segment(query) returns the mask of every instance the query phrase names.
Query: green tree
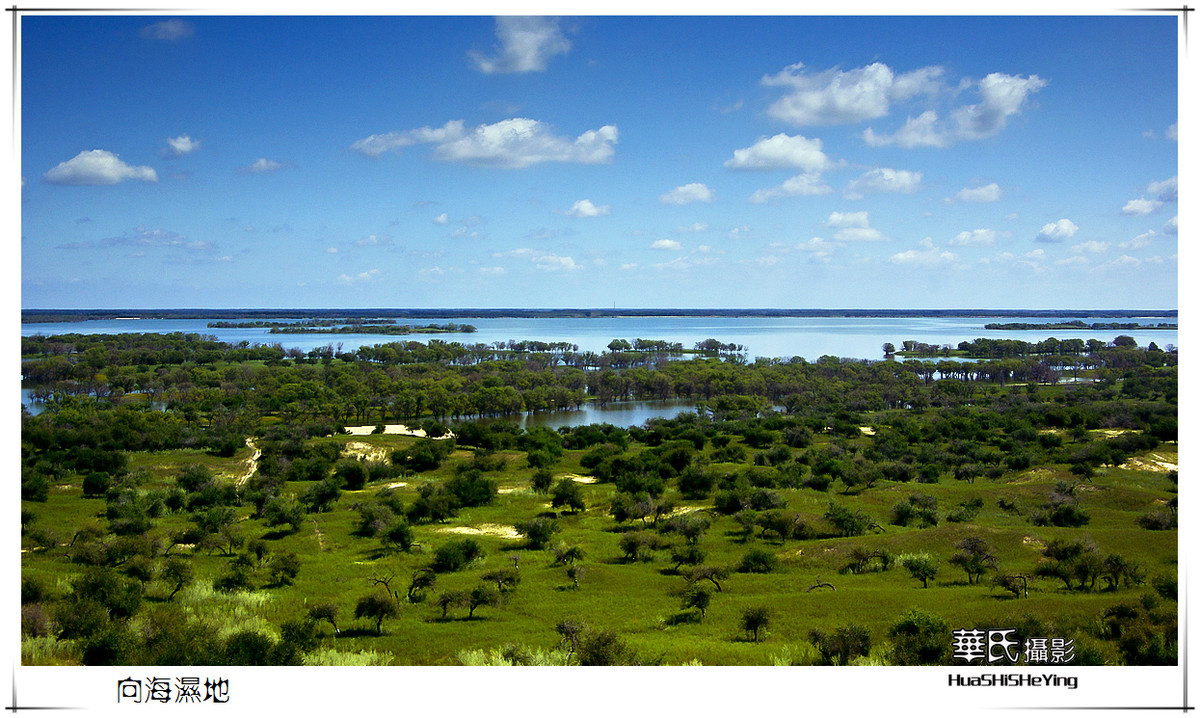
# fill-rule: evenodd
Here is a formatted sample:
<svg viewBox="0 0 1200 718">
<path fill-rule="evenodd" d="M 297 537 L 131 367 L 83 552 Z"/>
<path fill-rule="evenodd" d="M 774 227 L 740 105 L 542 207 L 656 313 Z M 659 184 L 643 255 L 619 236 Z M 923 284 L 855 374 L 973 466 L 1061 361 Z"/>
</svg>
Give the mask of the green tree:
<svg viewBox="0 0 1200 718">
<path fill-rule="evenodd" d="M 756 643 L 760 641 L 760 634 L 770 626 L 772 618 L 770 609 L 764 606 L 758 606 L 744 609 L 740 618 L 740 627 L 752 635 L 752 640 Z"/>
<path fill-rule="evenodd" d="M 900 564 L 909 571 L 912 577 L 922 581 L 923 587 L 928 588 L 928 581 L 932 579 L 937 575 L 939 568 L 936 559 L 926 553 L 908 554 L 900 557 Z"/>
<path fill-rule="evenodd" d="M 397 616 L 399 612 L 395 601 L 388 595 L 376 592 L 360 598 L 356 605 L 355 618 L 367 618 L 375 621 L 377 635 L 382 635 L 382 624 L 385 619 Z"/>
</svg>

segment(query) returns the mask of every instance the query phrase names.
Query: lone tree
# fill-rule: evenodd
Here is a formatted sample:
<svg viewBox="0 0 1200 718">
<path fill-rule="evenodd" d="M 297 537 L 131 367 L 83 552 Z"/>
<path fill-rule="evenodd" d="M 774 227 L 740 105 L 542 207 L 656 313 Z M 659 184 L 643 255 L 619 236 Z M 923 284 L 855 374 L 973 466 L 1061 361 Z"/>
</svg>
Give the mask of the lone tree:
<svg viewBox="0 0 1200 718">
<path fill-rule="evenodd" d="M 413 572 L 411 581 L 407 593 L 407 598 L 410 603 L 416 603 L 423 599 L 423 592 L 434 587 L 437 582 L 437 575 L 432 569 L 426 568 L 419 568 Z"/>
<path fill-rule="evenodd" d="M 337 605 L 331 602 L 327 602 L 311 607 L 308 611 L 308 618 L 317 622 L 324 621 L 328 621 L 331 625 L 336 636 L 341 634 L 337 624 L 339 609 Z"/>
<path fill-rule="evenodd" d="M 712 591 L 706 586 L 692 583 L 687 586 L 683 593 L 682 602 L 682 608 L 687 609 L 694 608 L 698 610 L 702 619 L 706 617 L 707 609 L 711 602 L 712 596 Z"/>
<path fill-rule="evenodd" d="M 166 600 L 171 600 L 181 589 L 194 580 L 194 569 L 190 561 L 177 557 L 169 557 L 165 562 L 159 576 L 162 581 L 172 588 Z"/>
<path fill-rule="evenodd" d="M 561 529 L 554 519 L 540 517 L 530 519 L 518 522 L 514 527 L 518 533 L 526 537 L 529 547 L 536 550 L 544 548 L 548 543 L 553 535 Z"/>
<path fill-rule="evenodd" d="M 501 593 L 514 590 L 520 582 L 520 575 L 518 570 L 513 568 L 501 568 L 486 573 L 481 576 L 482 580 L 496 583 L 496 592 Z"/>
<path fill-rule="evenodd" d="M 967 573 L 969 584 L 976 584 L 982 575 L 988 571 L 996 569 L 1000 564 L 989 544 L 979 537 L 968 537 L 954 545 L 960 551 L 949 559 L 950 563 L 960 567 Z"/>
<path fill-rule="evenodd" d="M 470 597 L 466 591 L 458 590 L 442 592 L 437 598 L 436 603 L 442 610 L 442 619 L 446 619 L 450 608 L 468 605 Z"/>
<path fill-rule="evenodd" d="M 900 562 L 903 567 L 908 570 L 913 578 L 922 580 L 924 589 L 928 587 L 928 581 L 934 578 L 938 572 L 939 568 L 936 560 L 931 555 L 924 553 L 919 554 L 910 554 L 901 557 Z"/>
<path fill-rule="evenodd" d="M 746 608 L 741 615 L 740 624 L 741 628 L 751 634 L 752 638 L 755 643 L 759 642 L 760 638 L 760 633 L 769 627 L 771 620 L 770 610 L 764 606 Z"/>
<path fill-rule="evenodd" d="M 811 630 L 809 634 L 810 639 L 822 656 L 822 662 L 827 665 L 848 665 L 853 658 L 866 655 L 870 652 L 871 640 L 869 631 L 861 625 L 851 623 L 840 626 L 828 634 L 818 629 Z"/>
<path fill-rule="evenodd" d="M 582 488 L 577 482 L 569 478 L 563 478 L 556 483 L 551 491 L 552 498 L 551 505 L 555 509 L 565 506 L 573 514 L 585 510 Z"/>
<path fill-rule="evenodd" d="M 492 607 L 499 606 L 501 602 L 501 595 L 498 590 L 489 585 L 480 585 L 471 590 L 468 599 L 468 618 L 473 618 L 473 614 L 475 610 L 481 607 L 486 606 Z"/>
<path fill-rule="evenodd" d="M 373 593 L 359 599 L 355 611 L 355 618 L 368 618 L 376 621 L 376 635 L 382 635 L 382 624 L 385 619 L 398 616 L 398 608 L 395 602 L 391 597 L 381 593 Z"/>
</svg>

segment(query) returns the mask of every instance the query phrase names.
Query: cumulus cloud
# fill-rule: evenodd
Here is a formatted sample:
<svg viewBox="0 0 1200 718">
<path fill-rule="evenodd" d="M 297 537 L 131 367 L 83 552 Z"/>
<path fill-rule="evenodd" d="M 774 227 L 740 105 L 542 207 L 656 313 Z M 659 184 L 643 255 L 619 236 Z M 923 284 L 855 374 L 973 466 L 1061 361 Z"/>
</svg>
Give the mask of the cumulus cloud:
<svg viewBox="0 0 1200 718">
<path fill-rule="evenodd" d="M 112 185 L 131 179 L 152 182 L 156 182 L 158 178 L 154 169 L 147 166 L 131 166 L 120 160 L 117 154 L 104 150 L 97 149 L 81 152 L 73 158 L 59 164 L 42 175 L 43 179 L 51 183 L 73 185 Z"/>
<path fill-rule="evenodd" d="M 1139 198 L 1127 202 L 1122 209 L 1123 214 L 1139 216 L 1143 216 L 1151 213 L 1161 207 L 1163 203 L 1157 200 L 1150 200 L 1143 198 Z"/>
<path fill-rule="evenodd" d="M 883 239 L 883 234 L 876 229 L 869 226 L 868 211 L 843 213 L 835 211 L 831 213 L 824 225 L 837 230 L 834 234 L 834 239 L 841 241 L 874 241 Z"/>
<path fill-rule="evenodd" d="M 659 201 L 664 204 L 677 205 L 685 205 L 697 202 L 711 202 L 715 197 L 715 193 L 703 183 L 690 183 L 678 187 L 659 196 Z"/>
<path fill-rule="evenodd" d="M 583 199 L 575 202 L 570 209 L 565 214 L 580 218 L 587 218 L 610 214 L 611 209 L 611 205 L 595 205 L 588 199 Z"/>
<path fill-rule="evenodd" d="M 139 31 L 139 35 L 145 39 L 149 39 L 169 41 L 176 41 L 193 36 L 195 27 L 189 22 L 178 19 L 170 19 L 142 27 Z"/>
<path fill-rule="evenodd" d="M 825 183 L 818 172 L 811 172 L 794 176 L 776 187 L 757 190 L 750 197 L 748 201 L 757 204 L 761 204 L 778 198 L 796 196 L 813 196 L 827 194 L 833 189 Z"/>
<path fill-rule="evenodd" d="M 1173 217 L 1164 225 L 1163 232 L 1169 235 L 1178 235 L 1178 219 L 1177 215 Z"/>
<path fill-rule="evenodd" d="M 166 138 L 167 145 L 160 153 L 166 157 L 180 157 L 196 151 L 200 148 L 200 142 L 197 140 L 193 140 L 188 135 L 184 135 L 174 138 Z"/>
<path fill-rule="evenodd" d="M 682 249 L 681 243 L 677 241 L 668 239 L 661 239 L 651 243 L 651 248 L 657 250 L 678 251 Z"/>
<path fill-rule="evenodd" d="M 781 133 L 769 138 L 763 137 L 747 148 L 734 150 L 733 157 L 724 163 L 725 168 L 739 170 L 800 169 L 809 172 L 818 172 L 830 168 L 834 164 L 823 152 L 823 145 L 821 139 L 809 139 L 799 135 L 793 136 Z"/>
<path fill-rule="evenodd" d="M 846 197 L 850 199 L 861 199 L 866 193 L 913 193 L 919 188 L 923 173 L 904 170 L 898 170 L 890 168 L 876 168 L 865 173 L 860 177 L 850 182 L 845 193 Z"/>
<path fill-rule="evenodd" d="M 1075 235 L 1079 228 L 1071 220 L 1064 218 L 1052 223 L 1044 224 L 1034 241 L 1042 242 L 1057 243 L 1062 241 Z"/>
<path fill-rule="evenodd" d="M 992 183 L 981 187 L 971 188 L 964 188 L 954 195 L 953 199 L 963 202 L 993 202 L 998 201 L 1001 197 L 1001 190 L 997 183 Z"/>
<path fill-rule="evenodd" d="M 957 142 L 984 139 L 995 135 L 1004 130 L 1010 118 L 1022 112 L 1030 95 L 1042 89 L 1049 83 L 1036 75 L 1025 77 L 1000 73 L 991 73 L 981 80 L 977 87 L 981 102 L 953 109 L 946 121 L 941 120 L 935 110 L 929 110 L 914 118 L 910 117 L 902 128 L 890 135 L 877 133 L 870 127 L 861 135 L 867 144 L 873 146 L 895 145 L 906 148 L 919 147 L 945 147 Z"/>
<path fill-rule="evenodd" d="M 932 66 L 900 74 L 881 62 L 846 71 L 835 68 L 819 72 L 809 72 L 802 63 L 796 63 L 773 75 L 764 76 L 761 81 L 764 86 L 785 88 L 786 94 L 769 106 L 767 112 L 773 118 L 796 126 L 845 124 L 881 117 L 888 113 L 892 102 L 908 99 L 919 94 L 934 94 L 940 87 L 941 67 Z"/>
<path fill-rule="evenodd" d="M 447 213 L 442 213 L 433 218 L 433 222 L 438 225 L 444 225 L 449 222 L 449 218 Z"/>
<path fill-rule="evenodd" d="M 1165 135 L 1169 140 L 1176 141 L 1178 140 L 1178 130 L 1177 123 L 1169 126 L 1166 130 Z"/>
<path fill-rule="evenodd" d="M 247 166 L 241 168 L 241 171 L 256 174 L 266 174 L 273 173 L 285 168 L 287 164 L 265 158 L 257 158 L 254 162 Z"/>
<path fill-rule="evenodd" d="M 504 168 L 521 168 L 544 162 L 592 164 L 609 162 L 614 154 L 614 146 L 618 140 L 618 130 L 613 124 L 585 132 L 574 139 L 556 134 L 551 126 L 529 118 L 514 118 L 491 124 L 482 124 L 468 131 L 462 121 L 450 121 L 440 128 L 425 128 L 370 136 L 352 144 L 351 149 L 369 157 L 377 157 L 386 152 L 421 143 L 434 145 L 433 157 L 438 160 Z"/>
<path fill-rule="evenodd" d="M 501 17 L 496 19 L 496 35 L 500 45 L 494 49 L 494 54 L 489 56 L 473 51 L 468 54 L 475 69 L 487 74 L 544 71 L 548 60 L 554 56 L 567 53 L 571 47 L 569 40 L 564 36 L 558 18 L 532 17 Z"/>
<path fill-rule="evenodd" d="M 952 239 L 948 242 L 952 246 L 979 246 L 990 245 L 994 242 L 996 235 L 996 231 L 989 229 L 978 229 L 970 231 L 964 231 L 959 233 Z"/>
</svg>

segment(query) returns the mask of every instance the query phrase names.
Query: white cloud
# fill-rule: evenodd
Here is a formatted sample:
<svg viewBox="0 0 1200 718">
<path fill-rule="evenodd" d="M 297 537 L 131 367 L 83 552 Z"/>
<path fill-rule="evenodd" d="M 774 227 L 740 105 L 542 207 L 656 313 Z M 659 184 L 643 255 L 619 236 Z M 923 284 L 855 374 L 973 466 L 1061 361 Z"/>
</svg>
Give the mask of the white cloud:
<svg viewBox="0 0 1200 718">
<path fill-rule="evenodd" d="M 1064 218 L 1052 223 L 1044 224 L 1034 241 L 1043 242 L 1061 242 L 1075 235 L 1079 228 L 1070 220 Z"/>
<path fill-rule="evenodd" d="M 1178 217 L 1177 215 L 1173 217 L 1164 225 L 1163 232 L 1169 235 L 1177 235 L 1178 231 Z"/>
<path fill-rule="evenodd" d="M 335 254 L 339 253 L 339 249 L 336 247 L 330 247 L 326 248 L 325 252 L 329 254 Z"/>
<path fill-rule="evenodd" d="M 170 138 L 166 139 L 167 145 L 162 151 L 162 155 L 170 157 L 180 157 L 189 154 L 198 150 L 200 146 L 200 142 L 196 140 L 192 140 L 189 135 L 183 135 L 175 138 Z"/>
<path fill-rule="evenodd" d="M 742 225 L 743 226 L 734 227 L 727 231 L 724 236 L 729 239 L 740 239 L 749 235 L 751 231 L 748 226 Z"/>
<path fill-rule="evenodd" d="M 1001 197 L 1001 190 L 997 183 L 992 183 L 981 187 L 971 188 L 964 188 L 954 195 L 954 199 L 964 202 L 993 202 L 998 201 Z"/>
<path fill-rule="evenodd" d="M 1119 248 L 1125 250 L 1132 250 L 1144 248 L 1148 246 L 1158 234 L 1155 230 L 1150 230 L 1142 234 L 1136 236 L 1129 241 L 1118 245 Z"/>
<path fill-rule="evenodd" d="M 828 227 L 841 228 L 851 227 L 858 228 L 864 228 L 869 226 L 869 221 L 868 212 L 864 211 L 856 212 L 843 213 L 835 211 L 831 213 L 824 225 Z"/>
<path fill-rule="evenodd" d="M 481 274 L 495 276 L 506 274 L 506 270 L 502 267 L 498 266 L 492 267 L 480 267 L 478 271 Z"/>
<path fill-rule="evenodd" d="M 876 241 L 884 238 L 880 230 L 870 227 L 867 211 L 846 213 L 832 212 L 824 226 L 837 229 L 834 235 L 834 239 L 845 242 L 866 241 Z"/>
<path fill-rule="evenodd" d="M 882 193 L 891 192 L 908 194 L 916 191 L 920 186 L 923 173 L 904 170 L 897 170 L 890 168 L 876 168 L 865 173 L 860 177 L 850 182 L 845 193 L 846 197 L 852 199 L 861 199 L 866 193 Z"/>
<path fill-rule="evenodd" d="M 685 205 L 697 202 L 711 202 L 715 197 L 715 193 L 703 183 L 690 183 L 676 188 L 660 196 L 659 201 L 664 204 L 677 205 Z"/>
<path fill-rule="evenodd" d="M 510 257 L 527 259 L 539 270 L 551 272 L 556 271 L 570 271 L 581 269 L 581 265 L 577 264 L 571 256 L 561 256 L 556 254 L 530 248 L 521 248 L 505 252 L 495 253 L 494 257 Z"/>
<path fill-rule="evenodd" d="M 661 239 L 655 241 L 650 245 L 652 249 L 659 250 L 677 251 L 683 248 L 682 247 L 681 243 L 677 241 L 668 239 Z"/>
<path fill-rule="evenodd" d="M 131 179 L 154 182 L 158 179 L 154 169 L 147 166 L 132 166 L 122 162 L 116 154 L 105 150 L 96 149 L 81 152 L 73 158 L 59 164 L 42 175 L 43 179 L 54 184 L 83 185 L 110 185 Z"/>
<path fill-rule="evenodd" d="M 445 274 L 445 270 L 444 270 L 438 266 L 427 268 L 423 268 L 418 271 L 418 274 L 422 276 L 441 276 Z"/>
<path fill-rule="evenodd" d="M 1139 198 L 1127 202 L 1122 209 L 1123 214 L 1139 216 L 1143 216 L 1153 212 L 1162 206 L 1162 202 L 1155 200 L 1150 200 L 1143 198 Z"/>
<path fill-rule="evenodd" d="M 609 162 L 614 154 L 613 145 L 619 140 L 616 126 L 609 125 L 585 132 L 573 140 L 567 137 L 555 135 L 549 125 L 526 118 L 515 118 L 488 125 L 481 125 L 468 135 L 437 145 L 433 155 L 435 159 L 506 168 L 521 168 L 544 162 L 595 164 Z"/>
<path fill-rule="evenodd" d="M 572 45 L 562 33 L 558 19 L 541 17 L 498 17 L 496 21 L 496 34 L 500 44 L 491 58 L 474 51 L 469 53 L 473 66 L 483 73 L 517 73 L 546 70 L 547 61 L 553 56 L 567 53 Z"/>
<path fill-rule="evenodd" d="M 681 234 L 686 233 L 699 233 L 708 231 L 709 227 L 707 223 L 697 222 L 690 225 L 676 228 L 675 233 Z"/>
<path fill-rule="evenodd" d="M 583 199 L 575 202 L 571 208 L 565 213 L 571 216 L 582 218 L 587 218 L 610 214 L 611 209 L 611 205 L 595 205 L 588 199 Z"/>
<path fill-rule="evenodd" d="M 989 229 L 976 229 L 971 231 L 964 231 L 959 233 L 952 239 L 948 242 L 952 246 L 980 246 L 993 244 L 996 237 L 996 231 Z"/>
<path fill-rule="evenodd" d="M 425 143 L 439 144 L 460 138 L 465 134 L 464 121 L 454 120 L 446 123 L 440 128 L 431 128 L 427 126 L 411 130 L 372 135 L 353 143 L 349 148 L 368 157 L 377 157 L 388 151 L 395 151 L 408 146 Z"/>
<path fill-rule="evenodd" d="M 1083 253 L 1087 252 L 1094 253 L 1105 253 L 1111 244 L 1094 240 L 1090 240 L 1072 246 L 1072 251 L 1079 253 Z"/>
<path fill-rule="evenodd" d="M 244 172 L 263 174 L 276 172 L 286 167 L 286 164 L 276 161 L 264 158 L 259 158 L 248 166 L 241 168 Z"/>
<path fill-rule="evenodd" d="M 831 187 L 824 183 L 819 173 L 813 172 L 794 176 L 778 186 L 771 188 L 756 190 L 747 201 L 757 204 L 762 204 L 774 199 L 793 196 L 813 196 L 827 194 L 832 191 Z"/>
<path fill-rule="evenodd" d="M 437 216 L 433 218 L 433 222 L 438 225 L 444 225 L 449 222 L 449 218 L 447 213 L 442 213 Z"/>
<path fill-rule="evenodd" d="M 389 237 L 372 234 L 362 239 L 355 241 L 355 246 L 360 247 L 371 247 L 392 246 L 394 241 Z"/>
<path fill-rule="evenodd" d="M 354 275 L 342 274 L 337 277 L 337 282 L 344 284 L 351 284 L 369 281 L 380 275 L 380 269 L 372 269 Z"/>
<path fill-rule="evenodd" d="M 544 162 L 555 162 L 589 164 L 606 163 L 611 160 L 619 133 L 615 126 L 609 125 L 585 132 L 573 139 L 555 134 L 550 125 L 527 118 L 512 118 L 492 124 L 480 125 L 468 131 L 462 121 L 451 121 L 439 128 L 424 127 L 412 130 L 370 136 L 352 144 L 350 149 L 369 157 L 377 157 L 386 152 L 417 144 L 434 144 L 433 157 L 438 160 L 504 168 L 521 168 Z"/>
<path fill-rule="evenodd" d="M 1178 140 L 1178 128 L 1177 123 L 1169 126 L 1166 130 L 1165 135 L 1169 140 L 1176 141 Z"/>
<path fill-rule="evenodd" d="M 1175 176 L 1160 182 L 1153 182 L 1148 185 L 1147 192 L 1155 197 L 1159 202 L 1176 202 L 1178 198 L 1178 178 Z"/>
<path fill-rule="evenodd" d="M 194 35 L 194 27 L 191 23 L 177 19 L 172 19 L 151 24 L 140 29 L 139 33 L 142 38 L 170 41 L 175 41 Z"/>
<path fill-rule="evenodd" d="M 1025 77 L 992 72 L 979 82 L 977 88 L 981 102 L 952 109 L 948 121 L 941 121 L 935 111 L 928 110 L 916 118 L 910 117 L 902 128 L 890 136 L 876 133 L 869 127 L 863 134 L 864 141 L 871 146 L 897 145 L 901 147 L 945 147 L 960 141 L 978 140 L 993 136 L 1004 130 L 1010 117 L 1020 113 L 1030 95 L 1044 88 L 1049 83 L 1036 75 Z"/>
<path fill-rule="evenodd" d="M 1116 266 L 1139 266 L 1142 262 L 1138 259 L 1127 255 L 1124 255 L 1109 262 L 1109 264 Z"/>
<path fill-rule="evenodd" d="M 914 249 L 892 255 L 888 261 L 894 264 L 911 264 L 928 266 L 949 263 L 954 261 L 958 258 L 954 253 L 932 249 L 918 250 Z"/>
<path fill-rule="evenodd" d="M 798 126 L 815 125 L 846 124 L 881 117 L 888 113 L 891 102 L 910 98 L 918 94 L 933 94 L 940 88 L 941 67 L 927 67 L 899 75 L 881 62 L 847 71 L 832 69 L 815 73 L 808 72 L 802 63 L 795 63 L 776 74 L 763 77 L 761 83 L 766 86 L 784 87 L 788 93 L 770 105 L 767 111 L 772 118 Z"/>
<path fill-rule="evenodd" d="M 727 169 L 748 170 L 779 169 L 800 169 L 810 172 L 817 172 L 830 168 L 834 164 L 822 150 L 822 141 L 818 139 L 809 139 L 802 136 L 791 136 L 781 133 L 769 138 L 761 137 L 751 147 L 735 150 L 731 159 L 723 163 Z"/>
</svg>

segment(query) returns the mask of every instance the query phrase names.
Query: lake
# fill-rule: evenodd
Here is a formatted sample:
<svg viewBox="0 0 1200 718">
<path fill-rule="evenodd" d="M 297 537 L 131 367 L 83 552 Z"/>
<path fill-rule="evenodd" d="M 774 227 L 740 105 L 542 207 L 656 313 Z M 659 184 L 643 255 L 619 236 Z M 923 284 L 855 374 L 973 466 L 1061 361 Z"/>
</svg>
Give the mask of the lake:
<svg viewBox="0 0 1200 718">
<path fill-rule="evenodd" d="M 350 350 L 362 346 L 407 340 L 476 343 L 531 339 L 577 344 L 581 351 L 603 352 L 612 339 L 655 339 L 681 343 L 686 349 L 707 338 L 746 346 L 748 358 L 800 356 L 811 361 L 825 355 L 862 359 L 882 359 L 882 345 L 888 341 L 898 346 L 907 339 L 940 346 L 986 337 L 1040 341 L 1050 337 L 1110 340 L 1123 333 L 1135 337 L 1140 347 L 1155 341 L 1160 347 L 1178 346 L 1178 330 L 1108 331 L 987 331 L 983 325 L 994 322 L 1046 323 L 1045 317 L 704 317 L 646 317 L 548 318 L 423 318 L 419 320 L 397 320 L 400 324 L 469 323 L 478 329 L 472 334 L 418 334 L 403 336 L 368 334 L 270 334 L 266 328 L 210 329 L 205 319 L 118 319 L 21 325 L 22 336 L 74 333 L 201 333 L 234 344 L 243 341 L 309 350 L 330 345 Z M 1174 317 L 1056 317 L 1051 321 L 1118 322 L 1149 324 L 1178 322 Z M 274 320 L 293 319 L 283 315 Z"/>
</svg>

